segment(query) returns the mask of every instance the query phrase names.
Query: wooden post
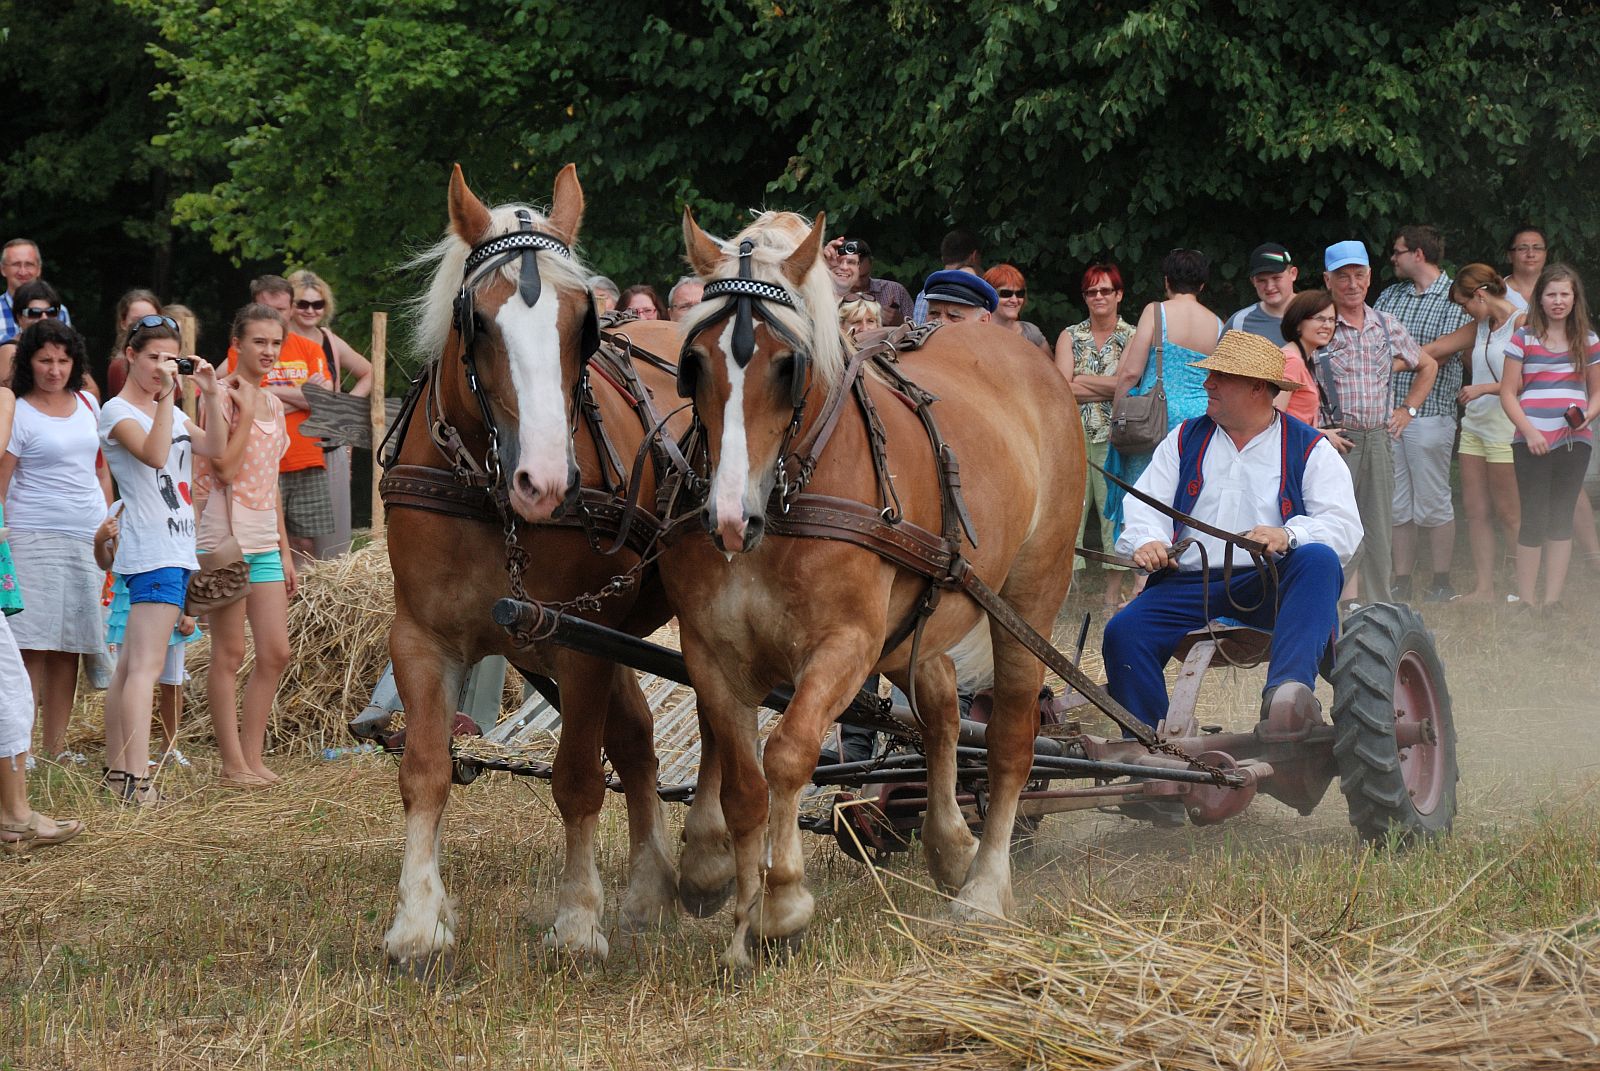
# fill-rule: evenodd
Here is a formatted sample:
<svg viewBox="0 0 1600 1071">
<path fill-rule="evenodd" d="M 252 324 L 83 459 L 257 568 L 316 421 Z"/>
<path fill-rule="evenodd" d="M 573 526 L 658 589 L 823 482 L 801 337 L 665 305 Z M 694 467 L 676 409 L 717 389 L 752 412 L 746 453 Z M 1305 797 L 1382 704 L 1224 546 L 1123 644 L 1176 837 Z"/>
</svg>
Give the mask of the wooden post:
<svg viewBox="0 0 1600 1071">
<path fill-rule="evenodd" d="M 180 335 L 180 355 L 186 357 L 195 353 L 197 342 L 197 326 L 194 316 L 188 312 L 180 312 L 176 318 Z M 193 386 L 192 380 L 182 386 L 181 403 L 183 411 L 192 419 L 196 419 L 198 388 Z"/>
<path fill-rule="evenodd" d="M 373 367 L 371 401 L 372 450 L 371 479 L 371 537 L 375 540 L 383 536 L 385 529 L 385 521 L 380 492 L 381 467 L 379 463 L 380 445 L 383 440 L 387 424 L 385 401 L 385 381 L 387 312 L 375 311 L 372 317 L 371 363 Z"/>
</svg>

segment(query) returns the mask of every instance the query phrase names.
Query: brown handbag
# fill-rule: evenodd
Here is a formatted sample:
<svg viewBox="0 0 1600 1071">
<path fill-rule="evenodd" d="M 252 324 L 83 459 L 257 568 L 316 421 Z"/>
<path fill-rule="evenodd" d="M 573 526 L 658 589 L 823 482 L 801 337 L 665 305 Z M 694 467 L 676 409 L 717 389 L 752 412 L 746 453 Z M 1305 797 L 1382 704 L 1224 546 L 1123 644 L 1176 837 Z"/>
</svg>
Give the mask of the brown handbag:
<svg viewBox="0 0 1600 1071">
<path fill-rule="evenodd" d="M 1110 422 L 1109 438 L 1111 445 L 1124 455 L 1150 453 L 1168 434 L 1168 412 L 1163 377 L 1164 308 L 1161 308 L 1162 330 L 1155 343 L 1156 374 L 1151 389 L 1144 394 L 1134 395 L 1119 388 L 1113 400 Z"/>
<path fill-rule="evenodd" d="M 187 587 L 185 611 L 189 616 L 198 616 L 232 605 L 245 597 L 249 589 L 249 568 L 244 559 L 241 547 L 231 530 L 231 485 L 223 485 L 225 508 L 230 530 L 211 551 L 196 554 L 200 569 L 190 579 Z"/>
</svg>

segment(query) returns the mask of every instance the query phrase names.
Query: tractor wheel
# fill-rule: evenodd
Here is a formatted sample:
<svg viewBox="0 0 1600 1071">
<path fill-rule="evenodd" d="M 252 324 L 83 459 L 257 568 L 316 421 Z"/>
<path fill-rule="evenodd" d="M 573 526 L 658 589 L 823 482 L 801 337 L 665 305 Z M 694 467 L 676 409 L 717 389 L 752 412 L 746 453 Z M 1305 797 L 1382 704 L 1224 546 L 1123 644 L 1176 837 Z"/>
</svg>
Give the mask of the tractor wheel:
<svg viewBox="0 0 1600 1071">
<path fill-rule="evenodd" d="M 1365 841 L 1381 841 L 1392 832 L 1405 842 L 1436 837 L 1449 831 L 1456 810 L 1456 736 L 1443 667 L 1420 614 L 1405 605 L 1373 604 L 1356 612 L 1345 621 L 1332 674 L 1333 691 L 1334 755 L 1352 823 Z"/>
</svg>

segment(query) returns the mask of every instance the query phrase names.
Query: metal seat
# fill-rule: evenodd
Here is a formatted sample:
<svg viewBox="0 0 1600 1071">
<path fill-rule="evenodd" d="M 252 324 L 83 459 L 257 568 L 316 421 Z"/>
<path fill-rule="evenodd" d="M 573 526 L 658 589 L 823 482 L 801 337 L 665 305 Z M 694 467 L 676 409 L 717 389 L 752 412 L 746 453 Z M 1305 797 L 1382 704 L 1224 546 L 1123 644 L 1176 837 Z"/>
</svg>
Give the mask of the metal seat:
<svg viewBox="0 0 1600 1071">
<path fill-rule="evenodd" d="M 1270 648 L 1272 635 L 1270 631 L 1224 620 L 1214 620 L 1209 628 L 1204 627 L 1187 632 L 1174 651 L 1174 659 L 1184 661 L 1198 643 L 1215 639 L 1220 652 L 1226 661 L 1246 664 L 1258 662 L 1265 658 Z"/>
</svg>

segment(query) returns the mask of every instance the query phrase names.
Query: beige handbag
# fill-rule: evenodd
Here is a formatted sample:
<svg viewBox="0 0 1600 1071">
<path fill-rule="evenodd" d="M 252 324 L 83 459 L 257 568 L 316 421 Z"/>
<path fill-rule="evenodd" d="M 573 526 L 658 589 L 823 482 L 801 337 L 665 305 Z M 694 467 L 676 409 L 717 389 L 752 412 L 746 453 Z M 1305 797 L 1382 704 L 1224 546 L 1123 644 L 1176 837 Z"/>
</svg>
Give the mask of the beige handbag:
<svg viewBox="0 0 1600 1071">
<path fill-rule="evenodd" d="M 185 611 L 189 616 L 200 616 L 214 610 L 232 605 L 245 597 L 249 589 L 249 568 L 243 557 L 242 549 L 231 529 L 231 485 L 223 485 L 225 511 L 229 525 L 229 533 L 210 551 L 197 554 L 199 569 L 190 579 L 187 587 Z"/>
</svg>

